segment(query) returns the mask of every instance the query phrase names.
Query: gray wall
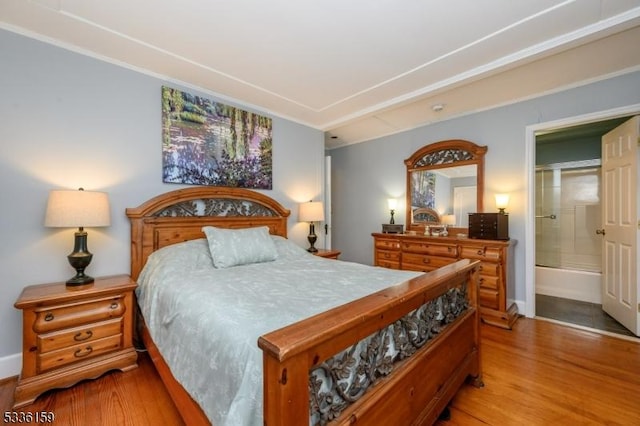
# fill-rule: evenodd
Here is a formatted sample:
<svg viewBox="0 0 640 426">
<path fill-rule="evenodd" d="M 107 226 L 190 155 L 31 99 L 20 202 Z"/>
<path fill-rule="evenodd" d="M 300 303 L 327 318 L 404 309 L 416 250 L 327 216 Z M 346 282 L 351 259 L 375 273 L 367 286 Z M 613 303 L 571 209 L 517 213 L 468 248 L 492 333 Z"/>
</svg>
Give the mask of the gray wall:
<svg viewBox="0 0 640 426">
<path fill-rule="evenodd" d="M 495 211 L 494 193 L 509 193 L 510 236 L 518 241 L 515 251 L 516 289 L 515 300 L 525 301 L 525 221 L 526 182 L 525 133 L 526 126 L 640 103 L 640 71 L 630 74 L 526 101 L 437 123 L 387 137 L 328 151 L 332 158 L 333 247 L 342 250 L 342 259 L 368 264 L 373 262 L 372 232 L 380 232 L 381 224 L 388 222 L 387 197 L 405 198 L 406 170 L 403 161 L 423 145 L 447 139 L 465 139 L 488 147 L 485 168 L 484 211 Z M 396 223 L 405 223 L 405 208 L 398 208 Z"/>
<path fill-rule="evenodd" d="M 129 272 L 129 225 L 124 208 L 136 206 L 153 196 L 182 186 L 162 184 L 161 143 L 161 85 L 176 87 L 225 103 L 229 102 L 193 88 L 185 87 L 12 33 L 0 30 L 0 180 L 2 187 L 0 194 L 0 325 L 0 377 L 18 373 L 11 370 L 21 349 L 21 313 L 12 306 L 24 286 L 32 284 L 65 280 L 74 274 L 65 257 L 73 248 L 73 230 L 45 228 L 42 223 L 49 190 L 79 188 L 106 191 L 110 195 L 112 223 L 108 228 L 89 229 L 88 246 L 95 256 L 86 273 L 95 276 Z M 273 191 L 262 191 L 293 211 L 289 224 L 289 236 L 300 245 L 307 246 L 308 225 L 297 222 L 297 202 L 321 199 L 323 192 L 324 137 L 320 131 L 273 116 Z M 266 112 L 254 111 L 269 116 Z"/>
</svg>

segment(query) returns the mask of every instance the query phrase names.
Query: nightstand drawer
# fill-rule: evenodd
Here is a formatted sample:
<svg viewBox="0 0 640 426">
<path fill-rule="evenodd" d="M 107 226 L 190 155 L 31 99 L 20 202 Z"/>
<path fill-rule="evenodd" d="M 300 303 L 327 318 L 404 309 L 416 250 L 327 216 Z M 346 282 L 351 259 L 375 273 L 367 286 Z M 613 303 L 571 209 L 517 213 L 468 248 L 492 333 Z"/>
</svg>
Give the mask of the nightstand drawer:
<svg viewBox="0 0 640 426">
<path fill-rule="evenodd" d="M 101 299 L 94 299 L 85 303 L 78 303 L 46 307 L 42 309 L 36 309 L 36 318 L 33 325 L 33 330 L 37 333 L 47 332 L 81 324 L 94 322 L 111 318 L 123 316 L 125 309 L 125 305 L 120 297 L 109 297 Z"/>
<path fill-rule="evenodd" d="M 123 318 L 117 318 L 112 320 L 86 325 L 88 326 L 79 327 L 38 335 L 36 339 L 39 351 L 43 353 L 79 344 L 92 342 L 99 339 L 120 334 L 122 333 L 123 322 Z"/>
<path fill-rule="evenodd" d="M 78 344 L 73 346 L 58 350 L 37 355 L 37 372 L 41 373 L 72 363 L 85 360 L 99 355 L 118 350 L 122 347 L 122 335 L 120 334 L 86 343 Z"/>
</svg>

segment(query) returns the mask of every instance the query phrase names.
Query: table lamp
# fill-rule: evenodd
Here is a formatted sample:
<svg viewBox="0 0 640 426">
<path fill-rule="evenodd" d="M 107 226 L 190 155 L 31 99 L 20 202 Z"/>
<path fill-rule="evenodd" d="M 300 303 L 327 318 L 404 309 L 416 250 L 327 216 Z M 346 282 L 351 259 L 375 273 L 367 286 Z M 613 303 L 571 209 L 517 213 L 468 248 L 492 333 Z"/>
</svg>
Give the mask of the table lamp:
<svg viewBox="0 0 640 426">
<path fill-rule="evenodd" d="M 310 201 L 305 203 L 301 203 L 299 206 L 299 221 L 304 222 L 309 222 L 310 228 L 308 239 L 310 247 L 306 250 L 313 253 L 319 251 L 314 246 L 318 236 L 315 233 L 315 227 L 314 222 L 324 220 L 324 211 L 322 202 L 316 202 Z"/>
<path fill-rule="evenodd" d="M 72 267 L 76 269 L 76 275 L 65 282 L 69 286 L 77 286 L 92 283 L 94 278 L 84 273 L 86 267 L 90 264 L 93 255 L 87 250 L 87 233 L 83 227 L 101 227 L 110 225 L 110 214 L 108 196 L 105 192 L 85 191 L 81 188 L 77 190 L 52 190 L 49 195 L 45 218 L 45 227 L 77 227 L 79 231 L 75 232 L 74 250 L 67 257 Z"/>
<path fill-rule="evenodd" d="M 509 194 L 495 194 L 495 198 L 496 206 L 501 214 L 505 214 L 505 210 L 508 205 L 509 201 Z"/>
<path fill-rule="evenodd" d="M 397 200 L 392 198 L 391 198 L 389 199 L 388 200 L 388 205 L 390 212 L 390 224 L 395 224 L 394 215 L 395 211 L 397 207 Z"/>
</svg>

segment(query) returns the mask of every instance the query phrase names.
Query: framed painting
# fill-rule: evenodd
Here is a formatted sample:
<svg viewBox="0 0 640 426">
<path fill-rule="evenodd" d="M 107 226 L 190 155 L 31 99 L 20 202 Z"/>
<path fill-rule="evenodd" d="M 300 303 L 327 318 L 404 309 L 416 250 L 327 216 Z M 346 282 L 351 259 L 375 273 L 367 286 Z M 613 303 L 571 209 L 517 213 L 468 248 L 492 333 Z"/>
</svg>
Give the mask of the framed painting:
<svg viewBox="0 0 640 426">
<path fill-rule="evenodd" d="M 254 189 L 272 189 L 272 119 L 182 91 L 162 86 L 162 138 L 163 182 L 174 183 L 249 188 Z"/>
</svg>

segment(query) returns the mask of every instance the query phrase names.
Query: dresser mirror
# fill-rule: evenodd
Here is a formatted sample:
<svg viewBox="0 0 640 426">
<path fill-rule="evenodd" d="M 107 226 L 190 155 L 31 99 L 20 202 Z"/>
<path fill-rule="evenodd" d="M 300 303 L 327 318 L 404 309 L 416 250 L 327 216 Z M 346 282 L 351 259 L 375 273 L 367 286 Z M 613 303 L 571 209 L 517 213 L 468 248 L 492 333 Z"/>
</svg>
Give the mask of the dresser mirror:
<svg viewBox="0 0 640 426">
<path fill-rule="evenodd" d="M 424 232 L 426 226 L 446 226 L 457 232 L 465 233 L 468 226 L 468 212 L 483 212 L 484 166 L 484 158 L 487 148 L 466 140 L 448 140 L 427 145 L 418 150 L 409 158 L 405 160 L 407 174 L 406 231 Z"/>
</svg>

